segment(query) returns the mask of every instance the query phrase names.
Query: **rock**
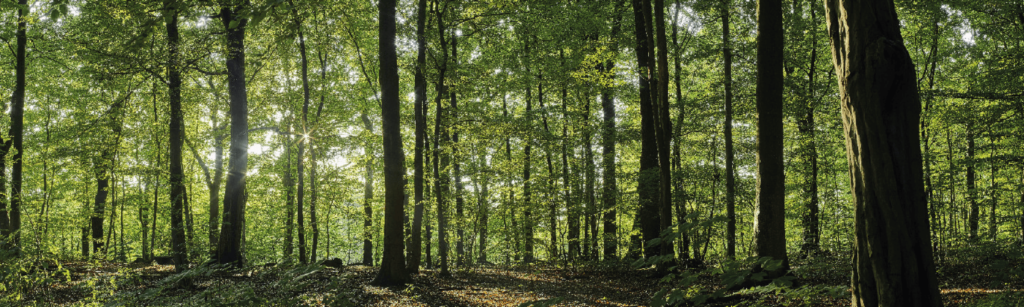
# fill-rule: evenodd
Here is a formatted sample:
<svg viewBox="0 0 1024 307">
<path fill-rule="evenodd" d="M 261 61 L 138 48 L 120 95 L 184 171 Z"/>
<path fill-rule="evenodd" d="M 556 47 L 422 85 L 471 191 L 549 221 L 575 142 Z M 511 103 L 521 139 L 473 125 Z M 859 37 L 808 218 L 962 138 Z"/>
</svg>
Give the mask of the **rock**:
<svg viewBox="0 0 1024 307">
<path fill-rule="evenodd" d="M 342 268 L 345 266 L 343 261 L 341 259 L 337 258 L 331 258 L 333 259 L 324 260 L 319 263 L 324 266 L 338 268 Z"/>
</svg>

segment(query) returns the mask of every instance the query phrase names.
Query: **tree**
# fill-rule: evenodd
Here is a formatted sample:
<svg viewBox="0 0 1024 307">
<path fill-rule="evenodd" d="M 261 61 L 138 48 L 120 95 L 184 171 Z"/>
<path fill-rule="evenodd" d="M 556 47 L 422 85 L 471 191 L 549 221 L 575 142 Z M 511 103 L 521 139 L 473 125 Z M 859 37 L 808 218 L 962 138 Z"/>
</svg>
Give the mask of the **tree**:
<svg viewBox="0 0 1024 307">
<path fill-rule="evenodd" d="M 0 240 L 9 240 L 11 245 L 20 251 L 21 224 L 22 187 L 23 182 L 24 152 L 23 142 L 24 138 L 24 121 L 26 74 L 26 48 L 27 40 L 26 29 L 27 25 L 26 16 L 28 9 L 27 0 L 19 0 L 18 19 L 16 37 L 17 48 L 16 53 L 15 89 L 12 94 L 12 101 L 10 115 L 11 119 L 9 137 L 15 153 L 12 157 L 11 194 L 9 217 L 9 237 L 3 236 Z M 6 154 L 11 147 L 5 146 L 3 159 L 6 159 Z"/>
<path fill-rule="evenodd" d="M 789 267 L 786 251 L 785 214 L 785 177 L 783 159 L 783 45 L 782 0 L 758 0 L 757 53 L 757 80 L 756 101 L 758 117 L 757 126 L 757 199 L 755 241 L 755 251 L 759 257 L 770 257 L 775 260 L 781 260 L 783 264 L 780 268 L 769 273 L 769 277 L 780 276 L 788 271 Z"/>
<path fill-rule="evenodd" d="M 178 27 L 179 2 L 172 0 L 164 0 L 165 25 L 167 34 L 168 62 L 167 70 L 168 80 L 168 90 L 170 110 L 169 137 L 170 179 L 171 193 L 169 194 L 171 203 L 171 234 L 172 256 L 177 271 L 183 269 L 188 260 L 185 233 L 183 222 L 183 208 L 186 196 L 186 192 L 183 182 L 184 172 L 182 164 L 182 150 L 184 138 L 184 118 L 182 113 L 181 94 L 181 82 L 179 56 L 179 47 L 180 39 Z"/>
<path fill-rule="evenodd" d="M 425 25 L 427 17 L 426 12 L 426 0 L 417 0 L 417 61 L 414 84 L 415 88 L 414 114 L 415 120 L 414 187 L 414 212 L 410 247 L 408 251 L 407 268 L 410 273 L 419 273 L 419 269 L 421 257 L 422 236 L 421 232 L 423 219 L 424 183 L 424 145 L 426 134 L 426 118 L 425 113 L 427 108 L 426 95 L 426 81 L 425 77 L 426 59 Z"/>
<path fill-rule="evenodd" d="M 669 80 L 668 67 L 668 51 L 665 24 L 665 0 L 655 0 L 655 14 L 656 28 L 658 79 L 661 80 L 657 83 L 658 99 L 654 116 L 657 127 L 658 154 L 660 174 L 660 203 L 659 207 L 660 223 L 659 233 L 671 228 L 672 222 L 672 183 L 670 153 L 670 142 L 672 138 L 672 131 L 668 91 Z M 663 240 L 661 244 L 661 255 L 674 255 L 672 240 Z"/>
<path fill-rule="evenodd" d="M 246 182 L 245 178 L 248 167 L 248 110 L 245 68 L 245 32 L 248 21 L 244 13 L 249 5 L 247 1 L 232 7 L 225 6 L 220 9 L 219 17 L 225 29 L 228 53 L 226 59 L 230 105 L 231 122 L 230 127 L 229 168 L 225 191 L 223 208 L 224 212 L 216 259 L 218 263 L 234 265 L 240 267 L 245 263 L 241 251 L 244 232 L 246 197 Z"/>
<path fill-rule="evenodd" d="M 731 0 L 723 0 L 721 9 L 722 19 L 722 45 L 724 65 L 724 73 L 725 117 L 723 125 L 725 146 L 725 159 L 726 213 L 726 255 L 731 259 L 735 259 L 736 231 L 735 194 L 735 165 L 732 128 L 733 124 L 732 84 L 732 53 L 729 21 L 731 5 Z"/>
<path fill-rule="evenodd" d="M 636 52 L 639 74 L 639 86 L 641 113 L 641 145 L 640 172 L 637 189 L 640 199 L 640 208 L 637 214 L 641 225 L 642 241 L 648 242 L 659 236 L 660 221 L 658 217 L 659 172 L 658 168 L 657 145 L 654 119 L 655 113 L 654 104 L 651 99 L 650 86 L 654 68 L 650 67 L 651 62 L 649 53 L 651 48 L 650 36 L 645 21 L 645 7 L 650 8 L 649 0 L 632 0 L 635 22 Z M 659 254 L 653 247 L 644 246 L 644 257 L 650 257 Z M 648 2 L 645 6 L 643 2 Z"/>
<path fill-rule="evenodd" d="M 854 306 L 941 306 L 930 241 L 928 221 L 922 178 L 922 163 L 918 125 L 921 107 L 913 63 L 904 45 L 893 1 L 828 0 L 826 4 L 827 24 L 836 74 L 839 79 L 842 113 L 855 209 L 855 227 L 854 266 L 852 282 Z"/>
<path fill-rule="evenodd" d="M 403 225 L 405 178 L 404 157 L 400 127 L 400 114 L 399 83 L 396 48 L 395 44 L 396 28 L 395 13 L 397 0 L 381 0 L 379 4 L 379 43 L 380 75 L 383 144 L 384 148 L 385 202 L 384 243 L 381 267 L 372 285 L 399 285 L 409 282 L 409 276 L 405 267 L 403 235 Z"/>
</svg>

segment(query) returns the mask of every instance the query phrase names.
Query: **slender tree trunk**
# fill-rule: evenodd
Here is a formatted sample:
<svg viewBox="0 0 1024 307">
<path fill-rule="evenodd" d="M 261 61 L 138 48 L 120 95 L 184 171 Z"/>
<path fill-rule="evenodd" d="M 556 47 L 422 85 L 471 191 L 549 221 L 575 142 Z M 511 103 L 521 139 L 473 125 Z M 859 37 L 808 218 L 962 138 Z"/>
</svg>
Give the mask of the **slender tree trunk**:
<svg viewBox="0 0 1024 307">
<path fill-rule="evenodd" d="M 453 163 L 453 178 L 455 182 L 455 199 L 456 211 L 455 224 L 457 241 L 456 244 L 456 264 L 462 267 L 465 263 L 464 234 L 463 229 L 465 225 L 464 214 L 463 184 L 461 178 L 462 177 L 459 152 L 459 134 L 458 130 L 459 116 L 459 112 L 457 104 L 457 96 L 455 92 L 449 88 L 449 92 L 451 105 L 448 121 L 452 136 L 451 154 Z M 452 37 L 452 63 L 457 69 L 458 61 L 457 52 L 458 40 L 458 36 L 453 34 Z M 457 70 L 452 68 L 453 75 Z"/>
<path fill-rule="evenodd" d="M 18 251 L 19 256 L 21 249 L 20 243 L 21 233 L 21 216 L 24 148 L 23 143 L 25 91 L 26 83 L 26 46 L 27 42 L 26 29 L 27 25 L 26 14 L 28 9 L 27 0 L 19 0 L 18 21 L 16 36 L 16 73 L 15 88 L 11 98 L 12 102 L 10 114 L 10 136 L 15 153 L 12 157 L 11 192 L 11 205 L 9 213 L 9 224 L 10 234 L 9 241 Z"/>
<path fill-rule="evenodd" d="M 603 178 L 602 205 L 604 212 L 602 219 L 603 227 L 603 252 L 605 260 L 618 259 L 618 249 L 617 226 L 616 222 L 618 193 L 615 162 L 616 154 L 616 144 L 617 140 L 615 122 L 614 88 L 605 86 L 601 91 L 601 96 L 603 116 L 602 139 L 603 144 L 602 153 Z M 610 34 L 611 45 L 610 49 L 613 54 L 618 54 L 618 38 L 622 22 L 624 6 L 620 2 L 615 5 L 616 16 L 613 22 Z M 614 71 L 615 63 L 614 59 L 608 59 L 601 68 L 605 72 Z M 615 78 L 613 73 L 610 78 Z M 569 175 L 565 172 L 565 176 Z"/>
<path fill-rule="evenodd" d="M 482 189 L 480 193 L 478 208 L 479 220 L 479 252 L 477 262 L 481 264 L 488 264 L 487 255 L 488 231 L 490 206 L 488 201 L 489 199 L 489 184 L 490 178 L 488 172 L 491 166 L 487 165 L 486 153 L 481 155 L 480 160 L 483 167 L 488 170 L 484 171 L 482 177 Z"/>
<path fill-rule="evenodd" d="M 286 229 L 284 251 L 284 257 L 286 261 L 291 261 L 293 254 L 293 238 L 295 229 L 295 183 L 292 177 L 292 159 L 291 148 L 292 138 L 291 136 L 292 130 L 289 124 L 288 135 L 284 139 L 285 154 L 283 158 L 285 162 L 285 169 L 283 173 L 283 184 L 285 187 L 285 193 L 286 197 L 285 204 L 286 217 L 285 226 Z"/>
<path fill-rule="evenodd" d="M 668 91 L 669 80 L 668 67 L 668 52 L 665 22 L 665 0 L 655 0 L 655 15 L 657 48 L 658 76 L 658 94 L 659 100 L 656 106 L 655 116 L 657 127 L 658 154 L 660 167 L 660 204 L 659 208 L 660 222 L 660 231 L 664 231 L 672 227 L 672 183 L 670 153 L 670 143 L 672 139 L 672 132 Z M 661 246 L 661 255 L 674 255 L 672 240 L 663 240 Z"/>
<path fill-rule="evenodd" d="M 366 145 L 367 159 L 365 166 L 364 187 L 364 198 L 363 207 L 364 213 L 363 236 L 363 244 L 362 263 L 369 266 L 373 265 L 372 227 L 372 212 L 371 201 L 373 197 L 373 188 L 372 184 L 373 180 L 372 161 L 368 144 Z M 300 221 L 300 230 L 299 235 L 302 239 L 301 225 Z M 299 212 L 299 220 L 301 221 L 302 214 Z"/>
<path fill-rule="evenodd" d="M 580 256 L 581 247 L 580 242 L 580 209 L 578 203 L 572 200 L 572 189 L 569 180 L 569 170 L 567 146 L 571 141 L 567 128 L 571 123 L 568 115 L 567 106 L 568 102 L 566 85 L 563 83 L 561 92 L 563 121 L 562 126 L 562 176 L 564 195 L 563 195 L 568 213 L 568 222 L 567 220 L 568 232 L 567 236 L 568 244 L 569 261 L 577 260 Z"/>
<path fill-rule="evenodd" d="M 804 230 L 802 252 L 808 256 L 820 250 L 820 228 L 818 186 L 818 165 L 815 114 L 815 78 L 817 54 L 816 37 L 817 30 L 816 11 L 814 5 L 809 6 L 812 29 L 811 42 L 810 68 L 808 72 L 808 83 L 805 96 L 806 112 L 799 131 L 804 137 L 805 155 L 809 164 L 809 173 L 806 177 L 808 181 L 806 188 L 808 200 L 806 207 L 806 213 L 803 219 Z"/>
<path fill-rule="evenodd" d="M 681 87 L 681 57 L 682 51 L 678 39 L 678 16 L 681 10 L 677 9 L 672 28 L 672 43 L 675 50 L 674 57 L 674 71 L 675 91 L 676 101 L 679 107 L 678 124 L 672 127 L 676 133 L 674 135 L 675 140 L 673 144 L 674 158 L 674 170 L 678 173 L 682 172 L 681 152 L 681 148 L 680 144 L 683 139 L 680 133 L 681 128 L 684 123 L 685 115 L 685 106 L 682 98 Z M 685 193 L 684 176 L 678 176 L 675 182 L 678 198 L 675 202 L 676 208 L 677 223 L 682 227 L 686 220 L 687 211 Z M 685 259 L 690 259 L 689 249 L 690 241 L 690 236 L 689 232 L 681 231 L 680 236 L 681 237 L 680 258 Z M 679 8 L 681 3 L 677 0 L 676 3 Z"/>
<path fill-rule="evenodd" d="M 165 23 L 168 42 L 168 67 L 167 65 L 169 103 L 170 107 L 169 140 L 170 151 L 169 155 L 170 163 L 170 170 L 171 238 L 172 257 L 177 271 L 181 271 L 188 262 L 185 232 L 183 221 L 183 209 L 186 196 L 183 181 L 184 174 L 182 156 L 184 121 L 181 100 L 181 80 L 179 68 L 179 59 L 178 4 L 175 0 L 164 0 L 166 19 Z"/>
<path fill-rule="evenodd" d="M 309 259 L 309 263 L 316 263 L 319 239 L 319 232 L 317 214 L 317 188 L 316 169 L 317 165 L 316 158 L 316 149 L 311 143 L 310 150 L 310 180 L 310 226 L 312 229 L 312 238 Z"/>
<path fill-rule="evenodd" d="M 545 141 L 544 146 L 547 169 L 547 178 L 545 190 L 546 195 L 549 195 L 547 200 L 549 212 L 548 213 L 548 223 L 550 228 L 549 235 L 549 255 L 552 260 L 558 260 L 558 244 L 557 237 L 558 221 L 557 203 L 551 195 L 554 188 L 554 182 L 555 174 L 551 157 L 551 153 L 550 146 Z M 544 100 L 542 82 L 538 86 L 538 102 L 541 109 L 544 109 Z M 550 135 L 550 129 L 547 118 L 547 112 L 542 112 L 542 122 L 546 133 Z"/>
<path fill-rule="evenodd" d="M 395 43 L 396 29 L 396 0 L 380 0 L 379 5 L 379 44 L 381 100 L 384 161 L 385 201 L 384 236 L 381 267 L 372 284 L 381 286 L 386 285 L 400 285 L 411 281 L 405 266 L 403 225 L 405 190 L 405 160 L 402 144 L 400 120 L 399 78 Z"/>
<path fill-rule="evenodd" d="M 533 247 L 534 247 L 534 223 L 532 219 L 531 183 L 530 179 L 531 175 L 531 146 L 528 140 L 524 147 L 523 178 L 523 214 L 524 232 L 523 236 L 524 244 L 524 262 L 531 263 L 534 261 Z M 527 120 L 525 131 L 532 131 L 532 98 L 531 87 L 527 84 L 526 91 L 526 107 L 524 116 L 526 116 Z M 524 54 L 530 55 L 529 40 L 525 47 Z M 530 67 L 528 63 L 526 66 L 527 75 L 531 77 Z"/>
<path fill-rule="evenodd" d="M 990 196 L 989 200 L 990 204 L 989 225 L 989 239 L 995 241 L 997 237 L 998 223 L 997 203 L 998 187 L 995 180 L 997 173 L 996 163 L 991 162 L 989 163 L 990 169 L 990 181 L 989 190 Z M 990 133 L 989 139 L 990 141 L 990 148 L 991 152 L 990 157 L 995 157 L 995 138 Z"/>
<path fill-rule="evenodd" d="M 893 1 L 869 1 L 827 0 L 826 5 L 829 33 L 836 72 L 839 77 L 841 105 L 855 207 L 855 237 L 852 285 L 853 306 L 941 306 L 928 229 L 927 206 L 923 189 L 922 164 L 918 128 L 921 107 L 912 59 L 904 46 Z"/>
<path fill-rule="evenodd" d="M 242 254 L 242 244 L 244 240 L 244 230 L 246 199 L 246 184 L 248 137 L 248 114 L 245 67 L 245 50 L 244 46 L 245 30 L 248 19 L 244 18 L 242 13 L 250 3 L 246 2 L 233 8 L 221 7 L 220 17 L 226 31 L 228 53 L 226 62 L 228 77 L 231 122 L 230 128 L 229 168 L 224 199 L 224 212 L 221 232 L 217 250 L 217 263 L 232 264 L 239 267 L 244 265 Z"/>
<path fill-rule="evenodd" d="M 512 228 L 506 233 L 510 233 L 512 237 L 511 239 L 512 247 L 511 253 L 514 255 L 514 258 L 517 262 L 520 249 L 519 238 L 519 230 L 516 219 L 514 202 L 515 196 L 514 191 L 511 187 L 511 180 L 506 182 L 506 187 L 509 192 L 506 204 L 505 205 L 508 210 L 508 215 L 511 220 Z M 506 158 L 509 164 L 514 163 L 511 153 L 510 138 L 506 136 L 505 140 Z M 507 96 L 503 95 L 502 101 L 503 105 L 503 119 L 509 120 L 507 104 Z"/>
<path fill-rule="evenodd" d="M 407 269 L 413 274 L 418 274 L 421 261 L 422 234 L 424 190 L 424 145 L 426 130 L 426 81 L 425 77 L 426 63 L 426 56 L 425 25 L 427 17 L 426 12 L 427 0 L 417 0 L 417 63 L 414 82 L 415 92 L 414 110 L 415 115 L 414 184 L 414 212 L 410 247 L 407 253 L 408 257 Z"/>
<path fill-rule="evenodd" d="M 970 206 L 968 221 L 969 231 L 969 239 L 974 240 L 979 239 L 978 235 L 980 215 L 980 207 L 977 200 L 977 190 L 975 166 L 975 144 L 972 121 L 968 120 L 966 129 L 967 137 L 967 153 L 966 182 L 968 195 L 968 199 Z"/>
<path fill-rule="evenodd" d="M 724 72 L 725 110 L 725 117 L 723 125 L 725 146 L 725 156 L 726 216 L 727 220 L 726 224 L 726 254 L 729 259 L 734 259 L 736 255 L 736 224 L 735 201 L 735 169 L 732 128 L 733 111 L 732 100 L 732 55 L 729 18 L 731 13 L 729 11 L 732 6 L 732 0 L 723 0 L 723 4 L 721 9 L 722 17 Z"/>
</svg>

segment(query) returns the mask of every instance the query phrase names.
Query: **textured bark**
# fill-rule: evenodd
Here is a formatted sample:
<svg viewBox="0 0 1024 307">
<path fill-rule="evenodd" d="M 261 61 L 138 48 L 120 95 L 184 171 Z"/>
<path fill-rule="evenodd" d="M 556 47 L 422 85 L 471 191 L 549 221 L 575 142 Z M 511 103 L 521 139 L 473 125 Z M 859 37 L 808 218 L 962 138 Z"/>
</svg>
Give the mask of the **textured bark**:
<svg viewBox="0 0 1024 307">
<path fill-rule="evenodd" d="M 407 270 L 413 274 L 418 274 L 421 261 L 422 236 L 424 189 L 424 146 L 426 130 L 426 81 L 425 77 L 426 61 L 425 23 L 427 18 L 426 11 L 427 0 L 417 0 L 417 63 L 414 80 L 415 94 L 414 108 L 415 124 L 414 177 L 414 211 L 409 248 L 407 252 Z"/>
<path fill-rule="evenodd" d="M 780 276 L 788 271 L 789 266 L 786 250 L 785 211 L 785 177 L 783 159 L 783 43 L 782 10 L 781 0 L 758 0 L 757 73 L 756 106 L 758 115 L 757 128 L 757 201 L 755 232 L 755 251 L 758 257 L 770 257 L 775 260 L 782 260 L 782 267 L 769 273 L 769 277 Z"/>
<path fill-rule="evenodd" d="M 184 175 L 182 150 L 184 138 L 184 119 L 181 101 L 181 80 L 179 62 L 179 44 L 180 38 L 178 30 L 178 3 L 173 0 L 166 0 L 164 3 L 166 16 L 165 21 L 168 49 L 168 62 L 167 67 L 169 104 L 170 108 L 169 139 L 169 158 L 170 162 L 169 171 L 171 214 L 171 254 L 177 271 L 184 269 L 188 261 L 185 231 L 183 223 L 183 214 L 186 192 L 183 182 Z"/>
<path fill-rule="evenodd" d="M 23 164 L 24 149 L 23 145 L 24 127 L 24 113 L 26 78 L 26 50 L 27 38 L 26 33 L 27 23 L 26 19 L 27 9 L 27 0 L 19 0 L 19 5 L 25 9 L 18 8 L 18 20 L 16 36 L 16 55 L 15 88 L 12 94 L 12 101 L 10 115 L 10 126 L 9 135 L 15 152 L 12 158 L 11 189 L 11 196 L 9 216 L 9 236 L 8 240 L 20 253 L 22 189 L 23 175 Z"/>
<path fill-rule="evenodd" d="M 672 183 L 670 153 L 670 143 L 672 139 L 672 130 L 670 114 L 670 106 L 668 92 L 669 79 L 668 68 L 668 51 L 665 24 L 665 0 L 655 0 L 655 18 L 656 28 L 658 79 L 659 79 L 657 91 L 659 100 L 656 105 L 655 116 L 657 127 L 658 152 L 660 175 L 660 203 L 659 207 L 660 225 L 660 233 L 672 227 Z M 661 255 L 674 255 L 673 240 L 663 240 L 661 244 Z"/>
<path fill-rule="evenodd" d="M 244 233 L 246 198 L 246 176 L 248 157 L 248 112 L 245 67 L 245 50 L 244 43 L 247 20 L 241 12 L 247 10 L 248 2 L 235 7 L 222 7 L 219 16 L 225 28 L 228 54 L 226 61 L 230 102 L 230 114 L 231 118 L 228 173 L 224 198 L 222 227 L 217 250 L 217 263 L 232 264 L 239 267 L 245 265 L 241 252 L 242 244 L 244 240 Z"/>
<path fill-rule="evenodd" d="M 921 106 L 918 94 L 913 63 L 904 45 L 893 1 L 827 0 L 828 28 L 836 74 L 839 78 L 840 98 L 855 207 L 855 237 L 852 285 L 854 306 L 941 306 L 928 231 L 928 220 L 922 178 L 922 164 L 918 128 Z"/>
<path fill-rule="evenodd" d="M 726 254 L 729 259 L 734 259 L 736 254 L 736 225 L 735 202 L 735 170 L 732 129 L 733 110 L 732 101 L 732 56 L 729 19 L 731 6 L 731 0 L 723 0 L 722 13 L 723 51 L 724 65 L 725 117 L 723 125 L 725 148 L 725 158 L 726 216 L 727 220 L 726 231 Z"/>
<path fill-rule="evenodd" d="M 638 210 L 639 222 L 643 243 L 659 237 L 660 220 L 658 216 L 659 172 L 658 168 L 657 145 L 654 121 L 655 112 L 650 89 L 651 70 L 649 56 L 650 41 L 645 21 L 644 6 L 643 2 L 648 2 L 647 7 L 650 7 L 649 0 L 632 0 L 635 24 L 635 34 L 637 43 L 636 52 L 639 75 L 639 81 L 641 124 L 641 146 L 640 169 L 637 189 L 640 201 L 640 209 Z M 658 255 L 659 251 L 644 244 L 644 257 Z"/>
<path fill-rule="evenodd" d="M 371 283 L 379 286 L 400 285 L 411 281 L 405 267 L 403 225 L 405 190 L 405 163 L 400 127 L 400 117 L 399 80 L 395 42 L 396 30 L 396 0 L 381 0 L 379 4 L 379 43 L 380 75 L 384 169 L 385 201 L 384 235 L 381 267 L 376 277 Z"/>
</svg>

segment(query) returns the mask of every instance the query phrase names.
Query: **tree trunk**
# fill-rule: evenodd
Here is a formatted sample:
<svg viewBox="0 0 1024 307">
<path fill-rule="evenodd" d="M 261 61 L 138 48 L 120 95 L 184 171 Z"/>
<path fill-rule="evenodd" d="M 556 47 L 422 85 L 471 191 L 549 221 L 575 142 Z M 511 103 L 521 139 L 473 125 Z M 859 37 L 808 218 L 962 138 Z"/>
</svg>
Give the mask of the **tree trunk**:
<svg viewBox="0 0 1024 307">
<path fill-rule="evenodd" d="M 362 263 L 369 266 L 373 265 L 372 227 L 372 212 L 371 201 L 373 197 L 373 185 L 372 156 L 370 153 L 369 143 L 366 147 L 367 159 L 365 166 L 364 199 L 363 205 L 364 215 L 363 233 L 362 231 L 363 241 Z M 302 230 L 300 221 L 300 230 L 299 235 L 302 239 Z M 301 210 L 299 210 L 299 219 L 301 222 Z M 363 114 L 364 121 L 369 121 Z"/>
<path fill-rule="evenodd" d="M 480 231 L 479 240 L 479 246 L 478 263 L 483 264 L 490 263 L 487 259 L 487 251 L 489 216 L 490 205 L 488 201 L 489 197 L 489 182 L 490 180 L 489 173 L 484 172 L 482 180 L 482 189 L 480 193 L 478 208 L 479 220 L 480 218 L 479 227 Z M 483 168 L 491 169 L 487 164 L 486 154 L 482 154 L 480 160 Z"/>
<path fill-rule="evenodd" d="M 682 173 L 681 148 L 680 144 L 683 139 L 680 133 L 681 127 L 683 126 L 685 117 L 685 106 L 682 98 L 681 87 L 681 55 L 683 51 L 678 40 L 678 29 L 677 22 L 673 22 L 672 29 L 672 43 L 675 50 L 674 57 L 674 71 L 675 91 L 676 101 L 679 107 L 679 115 L 677 119 L 678 124 L 673 127 L 675 140 L 673 144 L 674 158 L 674 170 L 678 173 Z M 678 176 L 676 186 L 678 198 L 675 203 L 677 208 L 676 212 L 677 222 L 681 227 L 686 221 L 687 210 L 684 180 L 684 176 Z M 680 254 L 680 258 L 685 259 L 690 259 L 689 249 L 690 241 L 690 236 L 689 232 L 681 231 L 680 235 L 681 239 Z M 678 16 L 681 10 L 676 10 L 676 15 L 674 20 L 678 20 Z M 680 1 L 677 0 L 675 4 L 680 5 Z"/>
<path fill-rule="evenodd" d="M 531 184 L 531 143 L 529 140 L 530 136 L 526 137 L 524 148 L 523 177 L 523 217 L 524 231 L 523 235 L 524 245 L 524 257 L 523 259 L 525 263 L 532 263 L 534 259 L 533 249 L 534 245 L 534 223 L 532 219 Z M 526 107 L 524 115 L 527 119 L 526 124 L 525 131 L 532 131 L 532 95 L 531 88 L 528 84 L 526 87 Z M 527 40 L 524 52 L 524 55 L 530 55 L 529 40 Z M 527 76 L 531 76 L 530 67 L 527 63 L 526 67 Z"/>
<path fill-rule="evenodd" d="M 293 254 L 293 238 L 295 229 L 295 183 L 292 177 L 292 162 L 291 147 L 292 139 L 291 135 L 292 131 L 290 123 L 288 129 L 288 134 L 284 139 L 284 153 L 283 158 L 285 162 L 285 169 L 282 175 L 286 198 L 285 203 L 286 219 L 285 223 L 286 232 L 285 236 L 284 255 L 285 261 L 291 261 Z"/>
<path fill-rule="evenodd" d="M 464 235 L 464 209 L 463 188 L 459 151 L 459 135 L 458 131 L 459 113 L 456 93 L 449 88 L 451 108 L 448 119 L 449 126 L 452 136 L 451 154 L 453 163 L 453 175 L 455 187 L 455 195 L 456 215 L 455 219 L 456 237 L 456 264 L 461 267 L 465 262 Z M 453 34 L 452 37 L 452 63 L 457 69 L 458 61 L 457 52 L 458 40 L 458 36 Z M 458 71 L 453 68 L 453 74 Z"/>
<path fill-rule="evenodd" d="M 580 209 L 578 203 L 572 200 L 571 186 L 569 180 L 569 167 L 567 155 L 567 144 L 571 140 L 567 132 L 567 128 L 570 124 L 567 108 L 567 92 L 566 85 L 563 83 L 561 92 L 563 120 L 562 127 L 562 176 L 564 195 L 563 195 L 568 215 L 568 219 L 567 224 L 568 228 L 567 235 L 569 258 L 570 262 L 579 258 L 581 249 L 580 240 Z"/>
<path fill-rule="evenodd" d="M 786 250 L 785 213 L 785 177 L 783 159 L 783 56 L 783 45 L 782 5 L 781 0 L 758 0 L 757 65 L 757 80 L 756 101 L 758 117 L 757 126 L 757 158 L 758 162 L 756 223 L 755 228 L 755 251 L 758 257 L 770 257 L 775 260 L 782 260 L 782 267 L 769 273 L 769 277 L 780 276 L 788 271 L 789 267 Z"/>
<path fill-rule="evenodd" d="M 968 120 L 966 128 L 967 136 L 967 140 L 966 177 L 966 181 L 970 210 L 968 219 L 969 237 L 972 241 L 978 239 L 978 234 L 980 215 L 980 208 L 977 199 L 977 190 L 975 166 L 975 144 L 972 120 Z"/>
<path fill-rule="evenodd" d="M 808 180 L 806 190 L 808 201 L 806 205 L 806 213 L 803 219 L 804 230 L 802 252 L 809 256 L 820 249 L 820 237 L 818 185 L 818 168 L 815 115 L 815 79 L 817 50 L 816 43 L 817 24 L 815 8 L 812 4 L 809 8 L 812 28 L 810 68 L 808 72 L 808 83 L 805 95 L 805 114 L 799 129 L 804 138 L 805 154 L 809 164 Z"/>
<path fill-rule="evenodd" d="M 424 145 L 426 130 L 426 82 L 425 78 L 426 62 L 425 22 L 427 18 L 426 11 L 426 0 L 417 0 L 417 63 L 414 82 L 415 92 L 414 110 L 415 115 L 414 184 L 414 212 L 410 246 L 407 252 L 407 270 L 413 274 L 418 274 L 421 261 L 422 234 L 424 190 Z"/>
<path fill-rule="evenodd" d="M 400 126 L 400 117 L 399 80 L 395 42 L 396 30 L 396 0 L 381 0 L 379 4 L 379 41 L 380 75 L 384 164 L 385 200 L 384 236 L 381 267 L 372 284 L 380 286 L 405 284 L 411 280 L 405 267 L 403 226 L 405 187 L 405 158 L 403 153 Z"/>
<path fill-rule="evenodd" d="M 650 81 L 652 69 L 649 65 L 649 53 L 650 43 L 647 29 L 645 25 L 644 3 L 651 0 L 632 0 L 635 23 L 635 33 L 637 44 L 636 51 L 639 75 L 639 84 L 641 115 L 641 146 L 640 169 L 637 189 L 640 201 L 640 208 L 638 212 L 643 242 L 647 242 L 659 236 L 660 220 L 658 214 L 659 177 L 656 135 L 654 121 L 655 112 L 650 91 Z M 644 244 L 644 257 L 656 256 L 659 251 Z M 650 7 L 649 2 L 645 7 Z"/>
<path fill-rule="evenodd" d="M 309 259 L 309 263 L 316 263 L 319 239 L 319 233 L 317 215 L 317 194 L 316 169 L 317 165 L 316 158 L 316 149 L 311 143 L 310 150 L 310 180 L 310 226 L 312 229 L 312 238 Z"/>
<path fill-rule="evenodd" d="M 731 0 L 724 0 L 721 10 L 722 16 L 724 72 L 725 110 L 725 117 L 723 125 L 725 148 L 725 156 L 726 216 L 727 220 L 726 224 L 726 254 L 729 259 L 734 259 L 736 254 L 736 225 L 735 202 L 735 170 L 732 129 L 733 110 L 732 101 L 732 53 L 730 38 L 730 23 L 729 21 L 731 5 Z"/>
<path fill-rule="evenodd" d="M 547 179 L 545 188 L 545 192 L 547 196 L 546 202 L 548 203 L 548 223 L 550 228 L 549 235 L 549 258 L 552 260 L 557 260 L 559 251 L 557 238 L 558 220 L 557 202 L 553 196 L 555 173 L 551 157 L 551 150 L 549 145 L 546 141 L 544 144 L 545 157 L 547 168 Z M 538 101 L 540 108 L 546 110 L 544 107 L 544 100 L 542 82 L 538 86 Z M 542 113 L 542 123 L 546 133 L 550 135 L 550 129 L 547 118 L 547 111 Z"/>
<path fill-rule="evenodd" d="M 217 250 L 217 262 L 223 264 L 232 264 L 239 267 L 244 266 L 241 250 L 244 239 L 244 229 L 246 198 L 246 184 L 248 137 L 248 112 L 246 86 L 244 37 L 247 20 L 242 12 L 247 11 L 248 2 L 233 8 L 222 7 L 219 16 L 225 28 L 228 54 L 226 62 L 228 77 L 231 123 L 230 128 L 229 169 L 224 199 L 224 212 L 221 232 Z"/>
<path fill-rule="evenodd" d="M 26 46 L 27 42 L 26 27 L 27 0 L 19 0 L 19 4 L 23 9 L 18 9 L 18 23 L 16 35 L 16 72 L 15 88 L 11 98 L 12 102 L 10 114 L 10 130 L 9 134 L 15 152 L 12 158 L 11 191 L 11 205 L 9 213 L 9 224 L 10 234 L 9 241 L 16 249 L 20 256 L 22 188 L 23 176 L 23 164 L 24 149 L 23 145 L 24 113 L 26 78 Z"/>
<path fill-rule="evenodd" d="M 665 25 L 665 0 L 655 0 L 655 18 L 656 27 L 658 79 L 658 94 L 659 100 L 656 105 L 655 116 L 657 126 L 658 153 L 660 168 L 660 204 L 659 208 L 660 222 L 660 232 L 672 228 L 672 186 L 670 152 L 670 143 L 672 139 L 672 131 L 668 91 L 669 79 L 668 68 L 667 41 Z M 663 240 L 661 244 L 661 255 L 674 255 L 672 240 Z"/>
<path fill-rule="evenodd" d="M 183 182 L 184 174 L 182 159 L 184 120 L 181 101 L 181 80 L 179 68 L 179 59 L 178 4 L 173 0 L 164 0 L 166 26 L 168 50 L 168 62 L 167 66 L 169 103 L 170 107 L 169 140 L 170 177 L 171 229 L 171 242 L 172 256 L 176 271 L 182 270 L 188 262 L 185 232 L 183 221 L 183 208 L 186 195 Z"/>
<path fill-rule="evenodd" d="M 928 229 L 928 220 L 922 180 L 922 162 L 918 130 L 918 124 L 921 108 L 912 60 L 904 46 L 893 1 L 871 1 L 827 0 L 826 5 L 829 33 L 836 71 L 839 78 L 842 113 L 855 207 L 855 223 L 854 268 L 852 282 L 853 306 L 941 306 Z"/>
</svg>

